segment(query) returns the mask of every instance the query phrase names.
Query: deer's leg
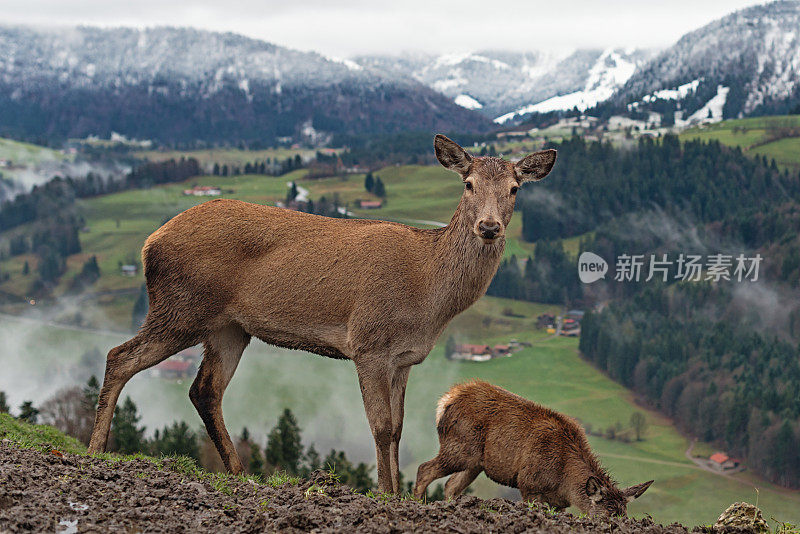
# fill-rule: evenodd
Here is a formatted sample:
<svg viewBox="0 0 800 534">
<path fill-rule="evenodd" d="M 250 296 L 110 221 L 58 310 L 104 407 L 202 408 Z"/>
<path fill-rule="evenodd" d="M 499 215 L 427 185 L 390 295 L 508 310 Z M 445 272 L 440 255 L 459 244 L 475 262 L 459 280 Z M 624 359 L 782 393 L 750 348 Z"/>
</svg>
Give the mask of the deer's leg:
<svg viewBox="0 0 800 534">
<path fill-rule="evenodd" d="M 458 469 L 453 467 L 447 463 L 441 453 L 431 460 L 420 465 L 418 469 L 416 481 L 414 489 L 414 497 L 420 499 L 425 496 L 427 488 L 433 481 L 458 471 Z"/>
<path fill-rule="evenodd" d="M 94 453 L 105 451 L 115 408 L 120 394 L 126 382 L 137 373 L 154 365 L 174 354 L 194 344 L 190 340 L 177 336 L 170 336 L 166 333 L 155 333 L 145 327 L 139 334 L 130 340 L 110 350 L 108 354 L 103 385 L 99 395 L 95 422 L 90 440 L 88 451 Z"/>
<path fill-rule="evenodd" d="M 403 492 L 400 486 L 399 455 L 399 444 L 402 432 L 404 415 L 404 400 L 407 382 L 409 377 L 410 367 L 404 367 L 395 371 L 391 386 L 391 408 L 392 430 L 390 449 L 390 464 L 393 488 L 394 493 L 399 494 Z"/>
<path fill-rule="evenodd" d="M 196 378 L 191 387 L 189 396 L 204 423 L 210 437 L 214 443 L 227 470 L 237 475 L 245 470 L 226 429 L 222 412 L 222 401 L 223 395 L 237 367 L 243 352 L 250 340 L 250 336 L 239 325 L 231 325 L 209 335 L 204 342 L 204 356 Z"/>
<path fill-rule="evenodd" d="M 362 361 L 355 362 L 366 415 L 373 435 L 376 447 L 378 483 L 379 491 L 390 493 L 395 489 L 392 478 L 390 454 L 392 435 L 391 393 L 391 383 L 394 370 L 387 367 L 386 361 Z"/>
<path fill-rule="evenodd" d="M 482 471 L 482 467 L 474 467 L 469 469 L 455 473 L 448 479 L 445 485 L 445 498 L 450 499 L 456 497 L 462 493 L 475 479 Z"/>
</svg>

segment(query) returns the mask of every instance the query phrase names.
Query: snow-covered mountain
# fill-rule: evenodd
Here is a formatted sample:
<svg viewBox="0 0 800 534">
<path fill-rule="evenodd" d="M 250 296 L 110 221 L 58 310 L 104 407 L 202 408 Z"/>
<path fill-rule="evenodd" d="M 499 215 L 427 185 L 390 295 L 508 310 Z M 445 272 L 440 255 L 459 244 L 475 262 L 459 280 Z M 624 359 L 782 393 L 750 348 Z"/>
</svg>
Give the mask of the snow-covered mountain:
<svg viewBox="0 0 800 534">
<path fill-rule="evenodd" d="M 0 27 L 0 107 L 3 111 L 0 133 L 29 137 L 40 135 L 59 137 L 108 136 L 113 130 L 131 137 L 183 142 L 201 139 L 210 141 L 257 140 L 270 143 L 275 137 L 295 135 L 311 127 L 316 131 L 351 133 L 387 132 L 409 130 L 479 131 L 487 128 L 490 122 L 412 78 L 404 79 L 363 67 L 351 61 L 332 59 L 316 53 L 300 52 L 231 33 L 219 33 L 183 28 L 128 29 L 124 28 L 105 29 L 86 27 L 59 29 L 37 29 L 26 27 Z"/>
<path fill-rule="evenodd" d="M 560 53 L 484 51 L 464 54 L 435 56 L 406 54 L 398 56 L 364 56 L 353 59 L 360 65 L 389 73 L 398 78 L 413 78 L 450 97 L 458 104 L 470 109 L 476 109 L 499 122 L 506 122 L 530 112 L 589 107 L 610 97 L 614 91 L 623 85 L 638 67 L 655 54 L 648 50 L 603 50 L 587 49 Z"/>
<path fill-rule="evenodd" d="M 785 113 L 795 109 L 800 103 L 800 1 L 779 1 L 751 7 L 733 13 L 685 35 L 673 46 L 665 50 L 642 68 L 638 69 L 614 98 L 616 104 L 640 111 L 656 111 L 666 116 L 675 111 L 685 120 L 690 117 L 734 118 L 742 115 Z"/>
</svg>

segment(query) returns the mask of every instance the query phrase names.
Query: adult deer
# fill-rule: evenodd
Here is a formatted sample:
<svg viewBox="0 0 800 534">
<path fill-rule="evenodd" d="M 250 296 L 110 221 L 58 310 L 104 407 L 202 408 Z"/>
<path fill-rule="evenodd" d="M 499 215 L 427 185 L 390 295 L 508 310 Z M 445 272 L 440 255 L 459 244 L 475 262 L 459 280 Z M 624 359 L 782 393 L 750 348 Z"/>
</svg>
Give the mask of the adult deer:
<svg viewBox="0 0 800 534">
<path fill-rule="evenodd" d="M 442 165 L 460 175 L 465 185 L 462 198 L 448 227 L 428 231 L 390 222 L 334 219 L 232 200 L 214 200 L 192 208 L 171 219 L 148 238 L 142 251 L 150 308 L 139 334 L 109 352 L 89 452 L 104 451 L 114 410 L 123 385 L 135 374 L 188 347 L 203 342 L 205 355 L 189 394 L 228 470 L 238 474 L 244 469 L 224 425 L 221 407 L 223 394 L 252 335 L 270 344 L 354 361 L 368 421 L 376 444 L 379 489 L 388 492 L 399 492 L 398 448 L 402 430 L 405 390 L 411 366 L 422 362 L 447 324 L 484 294 L 499 264 L 504 248 L 504 232 L 513 212 L 516 193 L 523 182 L 545 178 L 555 163 L 554 149 L 531 154 L 515 164 L 491 157 L 475 158 L 444 135 L 435 136 L 435 154 Z"/>
</svg>

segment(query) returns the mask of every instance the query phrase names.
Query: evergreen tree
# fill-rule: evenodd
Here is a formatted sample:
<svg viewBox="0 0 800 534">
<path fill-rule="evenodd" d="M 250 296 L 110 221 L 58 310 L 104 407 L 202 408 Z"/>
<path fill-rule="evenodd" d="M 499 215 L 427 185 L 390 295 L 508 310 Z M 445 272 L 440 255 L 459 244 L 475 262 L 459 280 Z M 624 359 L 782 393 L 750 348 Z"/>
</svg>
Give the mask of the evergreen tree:
<svg viewBox="0 0 800 534">
<path fill-rule="evenodd" d="M 40 279 L 44 282 L 49 283 L 55 282 L 61 275 L 65 267 L 65 264 L 63 259 L 56 250 L 48 246 L 45 246 L 40 249 L 39 256 L 39 262 L 38 271 Z"/>
<path fill-rule="evenodd" d="M 20 406 L 19 411 L 20 409 L 19 419 L 31 424 L 36 424 L 38 419 L 39 411 L 38 409 L 34 407 L 32 401 L 24 401 Z"/>
<path fill-rule="evenodd" d="M 366 175 L 364 185 L 365 189 L 369 192 L 372 192 L 375 184 L 375 181 L 373 176 L 371 172 L 368 172 Z"/>
<path fill-rule="evenodd" d="M 289 191 L 287 193 L 287 200 L 286 198 L 287 203 L 294 201 L 298 194 L 297 184 L 293 181 L 292 180 Z"/>
<path fill-rule="evenodd" d="M 98 400 L 100 391 L 100 385 L 98 380 L 95 375 L 91 375 L 83 389 L 83 393 L 85 398 L 87 407 L 93 411 L 96 410 Z"/>
<path fill-rule="evenodd" d="M 144 321 L 149 309 L 149 300 L 146 285 L 142 284 L 133 309 L 131 326 L 132 330 L 138 330 Z"/>
<path fill-rule="evenodd" d="M 10 409 L 10 408 L 7 402 L 7 397 L 5 392 L 4 391 L 0 391 L 0 413 L 9 413 Z"/>
<path fill-rule="evenodd" d="M 130 397 L 126 397 L 124 402 L 116 407 L 115 410 L 111 428 L 111 434 L 114 451 L 124 454 L 132 454 L 146 450 L 146 441 L 144 437 L 145 428 L 138 425 L 141 419 L 136 405 Z"/>
<path fill-rule="evenodd" d="M 273 429 L 269 432 L 265 456 L 266 463 L 275 470 L 284 470 L 292 474 L 297 474 L 300 469 L 300 462 L 303 452 L 300 430 L 295 418 L 290 409 L 286 408 Z"/>
<path fill-rule="evenodd" d="M 175 422 L 170 426 L 165 426 L 160 432 L 156 430 L 154 437 L 151 443 L 151 450 L 154 455 L 170 456 L 175 455 L 186 456 L 200 461 L 200 448 L 197 434 L 191 430 L 185 421 L 179 422 Z"/>
<path fill-rule="evenodd" d="M 24 263 L 22 271 L 23 276 L 27 276 L 29 274 L 30 270 L 28 261 L 26 260 Z"/>
<path fill-rule="evenodd" d="M 315 444 L 311 444 L 308 449 L 305 456 L 305 467 L 306 475 L 322 467 L 322 463 L 321 458 L 314 445 Z"/>
<path fill-rule="evenodd" d="M 377 177 L 374 184 L 373 193 L 380 198 L 384 198 L 386 194 L 385 188 L 384 184 L 380 178 L 381 177 Z"/>
<path fill-rule="evenodd" d="M 445 348 L 445 355 L 447 358 L 451 358 L 453 354 L 454 354 L 456 350 L 455 345 L 456 345 L 453 336 L 449 336 L 446 341 Z"/>
<path fill-rule="evenodd" d="M 341 483 L 349 486 L 359 492 L 365 492 L 374 488 L 375 484 L 370 475 L 373 468 L 362 462 L 354 466 L 347 458 L 344 451 L 337 451 L 332 449 L 326 457 L 324 461 L 324 466 L 336 473 Z"/>
<path fill-rule="evenodd" d="M 220 168 L 219 163 L 215 163 L 213 167 L 212 174 L 212 175 L 217 176 L 221 175 L 220 174 Z"/>
</svg>

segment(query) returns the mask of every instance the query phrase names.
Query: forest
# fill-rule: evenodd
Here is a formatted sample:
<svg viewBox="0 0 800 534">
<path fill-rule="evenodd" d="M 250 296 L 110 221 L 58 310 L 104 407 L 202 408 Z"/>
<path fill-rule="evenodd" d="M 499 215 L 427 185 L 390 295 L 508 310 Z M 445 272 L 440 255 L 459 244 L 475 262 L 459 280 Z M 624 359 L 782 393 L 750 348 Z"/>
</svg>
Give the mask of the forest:
<svg viewBox="0 0 800 534">
<path fill-rule="evenodd" d="M 707 282 L 649 286 L 630 299 L 613 302 L 599 313 L 587 312 L 581 326 L 580 349 L 585 357 L 612 377 L 632 389 L 674 420 L 684 431 L 703 440 L 722 444 L 732 455 L 745 458 L 748 465 L 778 484 L 795 488 L 800 487 L 800 365 L 796 343 L 747 328 L 752 310 L 737 309 L 735 296 L 727 289 Z"/>
<path fill-rule="evenodd" d="M 522 213 L 523 236 L 526 241 L 572 237 L 593 230 L 599 225 L 624 214 L 658 208 L 671 215 L 684 214 L 701 223 L 716 221 L 746 209 L 763 209 L 790 200 L 800 200 L 800 182 L 797 175 L 779 170 L 775 164 L 742 155 L 741 150 L 727 148 L 716 142 L 689 141 L 681 144 L 676 136 L 668 135 L 657 141 L 642 137 L 633 148 L 616 148 L 609 143 L 589 142 L 577 137 L 551 146 L 558 150 L 558 163 L 545 181 L 523 188 L 519 207 Z"/>
<path fill-rule="evenodd" d="M 503 262 L 488 292 L 494 295 L 584 308 L 588 312 L 581 325 L 580 350 L 589 361 L 670 417 L 689 435 L 716 444 L 771 480 L 787 487 L 800 488 L 800 356 L 800 311 L 796 292 L 800 278 L 800 178 L 763 159 L 752 160 L 714 143 L 681 143 L 669 136 L 660 143 L 643 140 L 631 151 L 574 139 L 559 145 L 559 164 L 540 190 L 530 187 L 521 205 L 525 238 L 536 241 L 535 255 L 522 260 L 513 257 Z M 666 280 L 628 282 L 614 281 L 614 259 L 624 254 L 675 258 L 681 253 L 706 254 L 721 253 L 764 257 L 758 282 L 681 281 L 672 263 Z M 578 251 L 590 251 L 609 261 L 610 276 L 593 284 L 581 284 L 574 259 L 567 256 L 562 238 L 581 234 Z"/>
</svg>

